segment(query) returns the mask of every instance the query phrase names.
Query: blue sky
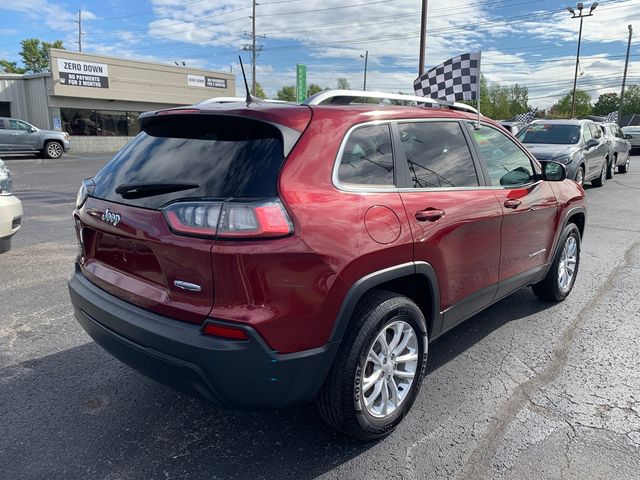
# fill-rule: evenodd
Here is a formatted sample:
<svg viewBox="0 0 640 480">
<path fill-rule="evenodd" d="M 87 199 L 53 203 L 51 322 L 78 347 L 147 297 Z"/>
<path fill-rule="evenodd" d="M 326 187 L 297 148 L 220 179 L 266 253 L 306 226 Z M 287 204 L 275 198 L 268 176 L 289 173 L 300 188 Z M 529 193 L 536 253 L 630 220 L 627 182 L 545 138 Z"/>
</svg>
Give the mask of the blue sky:
<svg viewBox="0 0 640 480">
<path fill-rule="evenodd" d="M 80 1 L 32 0 L 24 2 L 11 0 L 0 3 L 0 57 L 19 61 L 20 39 L 32 37 L 50 41 L 61 38 L 68 49 L 77 50 L 77 10 L 83 10 L 83 51 L 168 63 L 184 61 L 188 66 L 239 73 L 237 56 L 241 54 L 247 67 L 251 57 L 241 46 L 250 43 L 251 17 L 251 0 L 92 0 Z M 338 78 L 346 77 L 353 88 L 362 88 L 365 50 L 369 52 L 368 89 L 411 92 L 413 79 L 417 76 L 421 0 L 328 0 L 313 3 L 305 0 L 259 0 L 256 17 L 258 41 L 263 47 L 257 62 L 257 79 L 270 97 L 281 87 L 295 84 L 295 63 L 307 64 L 308 83 L 318 83 L 322 87 L 335 87 Z M 507 84 L 519 83 L 529 88 L 530 104 L 542 107 L 551 105 L 572 88 L 579 20 L 572 19 L 565 6 L 576 4 L 545 0 L 429 0 L 426 66 L 434 65 L 460 53 L 481 50 L 483 54 L 482 70 L 489 80 Z M 600 2 L 592 17 L 585 19 L 580 69 L 579 87 L 587 90 L 595 100 L 600 93 L 620 90 L 629 24 L 634 24 L 636 32 L 632 45 L 628 84 L 640 84 L 640 0 L 606 0 Z"/>
</svg>

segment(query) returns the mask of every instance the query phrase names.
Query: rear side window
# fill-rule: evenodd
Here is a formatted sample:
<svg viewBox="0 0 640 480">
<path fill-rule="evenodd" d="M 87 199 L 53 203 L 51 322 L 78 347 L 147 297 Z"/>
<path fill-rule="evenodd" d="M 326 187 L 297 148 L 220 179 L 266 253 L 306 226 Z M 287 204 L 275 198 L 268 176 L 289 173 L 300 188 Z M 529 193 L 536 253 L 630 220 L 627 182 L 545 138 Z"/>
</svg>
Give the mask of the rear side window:
<svg viewBox="0 0 640 480">
<path fill-rule="evenodd" d="M 394 169 L 390 128 L 388 124 L 381 125 L 371 125 L 360 127 L 352 131 L 347 140 L 341 156 L 338 174 L 339 181 L 344 184 L 394 186 Z"/>
<path fill-rule="evenodd" d="M 505 133 L 483 125 L 479 130 L 474 129 L 473 134 L 479 149 L 481 158 L 485 163 L 493 186 L 513 187 L 529 183 L 535 179 L 534 171 L 530 159 Z"/>
<path fill-rule="evenodd" d="M 0 119 L 0 129 L 5 129 L 4 124 L 4 120 Z"/>
<path fill-rule="evenodd" d="M 265 123 L 240 117 L 184 114 L 162 117 L 138 135 L 106 165 L 93 179 L 96 185 L 93 196 L 111 201 L 155 209 L 177 199 L 190 198 L 271 197 L 277 195 L 277 177 L 284 160 L 282 138 L 278 128 Z M 197 188 L 139 198 L 125 198 L 115 191 L 118 185 L 132 183 L 171 183 L 176 182 L 198 184 Z"/>
<path fill-rule="evenodd" d="M 434 188 L 471 187 L 480 185 L 470 151 L 460 126 L 457 122 L 416 122 L 414 123 L 402 123 L 398 125 L 403 150 L 407 159 L 411 185 L 414 188 Z"/>
</svg>

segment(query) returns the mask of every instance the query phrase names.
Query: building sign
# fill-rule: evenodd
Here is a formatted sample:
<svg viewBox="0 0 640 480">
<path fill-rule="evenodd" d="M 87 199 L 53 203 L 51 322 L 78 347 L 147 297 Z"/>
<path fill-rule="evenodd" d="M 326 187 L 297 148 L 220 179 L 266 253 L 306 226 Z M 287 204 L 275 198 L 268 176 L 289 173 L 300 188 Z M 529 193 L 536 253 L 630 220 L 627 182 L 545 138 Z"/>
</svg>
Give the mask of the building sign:
<svg viewBox="0 0 640 480">
<path fill-rule="evenodd" d="M 57 58 L 60 83 L 64 85 L 98 88 L 109 88 L 108 71 L 107 64 Z"/>
<path fill-rule="evenodd" d="M 297 102 L 302 103 L 307 97 L 307 76 L 306 65 L 302 64 L 296 64 L 296 74 L 297 96 Z"/>
<path fill-rule="evenodd" d="M 227 88 L 227 80 L 222 78 L 210 77 L 208 76 L 187 74 L 187 82 L 189 86 L 202 87 L 218 88 L 225 89 Z"/>
</svg>

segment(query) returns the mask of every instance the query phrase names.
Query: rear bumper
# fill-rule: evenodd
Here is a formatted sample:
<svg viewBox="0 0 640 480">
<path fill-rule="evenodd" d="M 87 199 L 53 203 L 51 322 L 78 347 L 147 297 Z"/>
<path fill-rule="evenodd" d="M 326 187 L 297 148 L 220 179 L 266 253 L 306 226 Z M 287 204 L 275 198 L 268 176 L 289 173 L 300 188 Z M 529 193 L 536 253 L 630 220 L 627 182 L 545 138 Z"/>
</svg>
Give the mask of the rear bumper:
<svg viewBox="0 0 640 480">
<path fill-rule="evenodd" d="M 94 341 L 118 359 L 147 376 L 172 387 L 198 394 L 218 406 L 242 409 L 262 409 L 279 408 L 313 399 L 319 390 L 330 367 L 338 347 L 337 341 L 313 350 L 283 355 L 271 351 L 253 329 L 245 327 L 250 340 L 244 341 L 228 340 L 201 334 L 201 327 L 161 316 L 120 300 L 89 282 L 77 267 L 68 284 L 76 318 Z"/>
</svg>

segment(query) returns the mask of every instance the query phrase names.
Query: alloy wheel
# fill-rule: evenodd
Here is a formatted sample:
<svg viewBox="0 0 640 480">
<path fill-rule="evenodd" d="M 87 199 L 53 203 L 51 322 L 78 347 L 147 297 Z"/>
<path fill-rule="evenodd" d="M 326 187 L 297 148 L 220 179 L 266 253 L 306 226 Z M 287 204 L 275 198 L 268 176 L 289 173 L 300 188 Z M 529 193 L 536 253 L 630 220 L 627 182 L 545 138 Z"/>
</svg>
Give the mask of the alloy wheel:
<svg viewBox="0 0 640 480">
<path fill-rule="evenodd" d="M 47 154 L 52 158 L 59 158 L 62 154 L 62 147 L 56 142 L 51 142 L 47 147 Z"/>
<path fill-rule="evenodd" d="M 577 241 L 574 235 L 570 235 L 567 239 L 563 248 L 558 270 L 558 284 L 561 291 L 566 292 L 570 288 L 575 274 L 577 262 Z"/>
<path fill-rule="evenodd" d="M 377 418 L 384 418 L 392 414 L 400 407 L 410 391 L 415 377 L 418 364 L 418 337 L 414 329 L 409 323 L 399 320 L 385 326 L 375 339 L 369 350 L 362 373 L 361 381 L 363 397 L 363 406 L 370 415 Z"/>
<path fill-rule="evenodd" d="M 604 184 L 606 180 L 607 170 L 607 164 L 605 163 L 602 168 L 600 178 L 601 184 Z"/>
<path fill-rule="evenodd" d="M 584 177 L 584 172 L 581 166 L 580 168 L 578 168 L 575 179 L 576 183 L 577 183 L 582 186 L 583 185 Z"/>
</svg>

